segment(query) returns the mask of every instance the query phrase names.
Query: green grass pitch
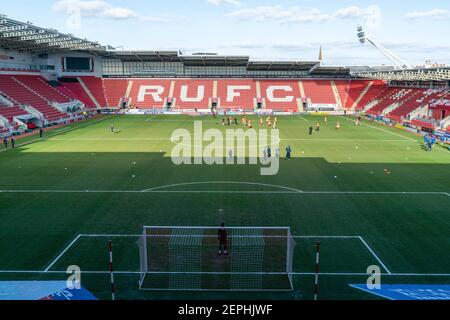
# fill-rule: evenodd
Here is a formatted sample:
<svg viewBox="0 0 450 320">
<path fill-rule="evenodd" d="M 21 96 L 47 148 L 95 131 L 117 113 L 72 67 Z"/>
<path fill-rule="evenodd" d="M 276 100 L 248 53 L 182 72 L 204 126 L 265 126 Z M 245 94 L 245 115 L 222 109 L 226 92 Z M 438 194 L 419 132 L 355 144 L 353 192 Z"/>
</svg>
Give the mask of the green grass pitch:
<svg viewBox="0 0 450 320">
<path fill-rule="evenodd" d="M 130 115 L 116 117 L 104 116 L 45 133 L 44 139 L 33 136 L 17 141 L 18 148 L 0 152 L 0 280 L 43 280 L 66 279 L 64 272 L 70 264 L 79 265 L 83 271 L 103 271 L 99 273 L 82 273 L 82 284 L 100 299 L 110 299 L 107 242 L 113 240 L 116 275 L 117 299 L 243 298 L 250 299 L 312 299 L 315 242 L 321 240 L 320 299 L 375 299 L 370 295 L 349 287 L 349 283 L 365 283 L 367 265 L 381 265 L 384 283 L 407 283 L 450 284 L 450 151 L 438 146 L 430 153 L 422 148 L 422 138 L 408 132 L 364 121 L 361 126 L 355 126 L 352 117 L 328 117 L 328 124 L 324 125 L 322 116 L 301 116 L 279 117 L 281 157 L 286 145 L 291 145 L 293 152 L 291 161 L 280 160 L 280 172 L 274 176 L 259 176 L 259 166 L 251 165 L 173 165 L 170 158 L 172 132 L 178 128 L 192 129 L 194 120 L 202 120 L 204 128 L 225 129 L 210 117 Z M 135 237 L 120 237 L 116 235 L 140 234 L 143 225 L 217 226 L 223 219 L 228 226 L 290 226 L 297 243 L 294 257 L 294 292 L 245 293 L 142 291 L 138 290 L 139 255 Z M 321 122 L 321 130 L 309 137 L 308 128 L 316 121 Z M 109 129 L 113 121 L 118 132 L 112 134 Z M 336 121 L 341 122 L 341 130 L 335 130 Z M 225 209 L 223 218 L 218 215 L 219 208 Z M 253 125 L 258 128 L 258 119 L 254 116 Z"/>
</svg>

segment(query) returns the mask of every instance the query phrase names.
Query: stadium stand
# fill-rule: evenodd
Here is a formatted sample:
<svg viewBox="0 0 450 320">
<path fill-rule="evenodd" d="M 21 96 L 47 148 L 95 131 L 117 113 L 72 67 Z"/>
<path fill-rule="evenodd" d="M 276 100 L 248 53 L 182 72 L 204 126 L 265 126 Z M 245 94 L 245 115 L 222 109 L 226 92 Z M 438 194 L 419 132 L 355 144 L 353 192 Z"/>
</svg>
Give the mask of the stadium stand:
<svg viewBox="0 0 450 320">
<path fill-rule="evenodd" d="M 361 101 L 357 101 L 356 110 L 361 110 L 365 108 L 368 104 L 375 100 L 379 97 L 383 95 L 386 90 L 388 90 L 388 86 L 387 85 L 384 81 L 380 81 L 376 80 L 371 83 L 370 87 L 360 100 Z"/>
<path fill-rule="evenodd" d="M 350 80 L 349 85 L 347 97 L 345 101 L 344 107 L 348 109 L 350 109 L 354 107 L 356 103 L 361 103 L 358 99 L 362 99 L 366 95 L 363 95 L 364 91 L 364 90 L 368 89 L 370 82 L 363 80 Z"/>
<path fill-rule="evenodd" d="M 446 90 L 440 89 L 427 89 L 429 90 L 421 89 L 415 89 L 408 99 L 408 100 L 388 114 L 387 115 L 390 119 L 398 121 L 405 119 L 411 113 L 417 109 L 424 106 L 428 105 L 432 102 L 438 100 L 445 94 Z"/>
<path fill-rule="evenodd" d="M 220 100 L 220 106 L 223 108 L 234 109 L 232 108 L 254 109 L 255 105 L 255 101 L 258 97 L 257 98 L 256 80 L 241 80 L 231 79 L 229 80 L 222 80 L 218 81 L 218 89 L 217 96 Z M 235 89 L 234 93 L 232 95 L 230 90 L 232 90 Z"/>
<path fill-rule="evenodd" d="M 342 107 L 347 108 L 346 103 L 348 98 L 350 82 L 346 80 L 335 80 L 335 85 L 337 90 L 339 94 L 340 99 L 342 104 Z"/>
<path fill-rule="evenodd" d="M 400 103 L 405 96 L 407 96 L 407 91 L 401 88 L 391 88 L 386 89 L 377 99 L 377 103 L 369 109 L 365 111 L 371 115 L 382 115 L 385 110 L 391 106 L 396 103 Z"/>
<path fill-rule="evenodd" d="M 304 89 L 305 95 L 308 98 L 314 103 L 319 104 L 337 104 L 336 99 L 333 93 L 330 81 L 326 80 L 301 80 Z"/>
<path fill-rule="evenodd" d="M 100 107 L 107 107 L 107 104 L 105 96 L 105 91 L 102 78 L 92 77 L 87 76 L 85 77 L 78 77 L 78 79 L 82 85 L 84 84 L 87 88 L 89 90 L 88 94 L 90 93 L 98 103 Z"/>
<path fill-rule="evenodd" d="M 182 79 L 175 82 L 174 93 L 173 97 L 175 98 L 175 109 L 190 108 L 210 108 L 210 101 L 213 97 L 213 93 L 214 81 L 210 80 L 186 79 Z"/>
<path fill-rule="evenodd" d="M 297 101 L 301 96 L 299 85 L 298 81 L 272 80 L 261 80 L 259 82 L 261 90 L 261 94 L 264 99 L 265 97 L 265 108 L 274 110 L 283 111 L 298 111 L 298 105 Z"/>
<path fill-rule="evenodd" d="M 164 80 L 148 79 L 133 79 L 133 83 L 132 88 L 130 94 L 130 103 L 134 105 L 138 108 L 145 109 L 160 108 L 160 109 L 165 107 L 165 102 L 169 97 L 171 84 L 171 80 L 163 79 Z"/>
<path fill-rule="evenodd" d="M 429 118 L 418 118 L 416 110 L 425 106 L 450 105 L 449 89 L 432 89 L 389 87 L 386 82 L 379 80 L 328 80 L 242 79 L 139 79 L 127 78 L 123 79 L 87 77 L 66 77 L 52 83 L 46 81 L 42 76 L 30 74 L 22 74 L 11 71 L 11 74 L 0 74 L 0 92 L 14 104 L 10 107 L 0 104 L 0 115 L 11 122 L 15 116 L 28 113 L 21 105 L 29 105 L 44 115 L 47 120 L 55 121 L 68 116 L 55 108 L 50 103 L 65 103 L 76 99 L 84 103 L 89 110 L 99 107 L 118 107 L 124 98 L 129 98 L 129 103 L 139 108 L 163 108 L 167 106 L 177 109 L 210 108 L 213 100 L 218 99 L 219 106 L 224 109 L 244 108 L 248 110 L 257 107 L 279 111 L 297 111 L 303 97 L 315 104 L 336 104 L 340 101 L 342 108 L 350 110 L 364 110 L 371 115 L 382 115 L 395 121 L 410 120 L 410 115 L 414 115 L 412 120 L 423 121 L 434 124 Z"/>
<path fill-rule="evenodd" d="M 13 122 L 13 118 L 17 116 L 26 115 L 27 113 L 26 111 L 17 106 L 13 106 L 9 107 L 4 105 L 0 103 L 0 116 L 1 116 L 7 119 L 9 123 L 12 123 Z"/>
<path fill-rule="evenodd" d="M 50 86 L 41 76 L 18 75 L 13 77 L 28 87 L 32 88 L 32 90 L 36 92 L 47 100 L 56 102 L 60 103 L 64 103 L 71 102 L 69 98 L 61 92 Z"/>
<path fill-rule="evenodd" d="M 21 104 L 28 105 L 40 112 L 46 119 L 50 121 L 54 121 L 62 119 L 66 117 L 66 115 L 50 105 L 50 101 L 46 99 L 31 88 L 17 80 L 14 76 L 4 75 L 0 75 L 0 91 L 6 96 L 13 102 L 17 104 Z"/>
<path fill-rule="evenodd" d="M 128 86 L 130 80 L 126 79 L 104 79 L 103 84 L 105 92 L 105 97 L 107 106 L 111 107 L 115 107 L 119 106 L 120 101 L 125 97 Z"/>
<path fill-rule="evenodd" d="M 61 80 L 60 78 L 61 84 L 62 85 L 58 87 L 58 91 L 59 90 L 67 95 L 69 95 L 74 97 L 78 100 L 85 104 L 85 106 L 89 109 L 95 109 L 96 107 L 95 103 L 94 103 L 90 97 L 76 78 L 62 78 Z"/>
</svg>

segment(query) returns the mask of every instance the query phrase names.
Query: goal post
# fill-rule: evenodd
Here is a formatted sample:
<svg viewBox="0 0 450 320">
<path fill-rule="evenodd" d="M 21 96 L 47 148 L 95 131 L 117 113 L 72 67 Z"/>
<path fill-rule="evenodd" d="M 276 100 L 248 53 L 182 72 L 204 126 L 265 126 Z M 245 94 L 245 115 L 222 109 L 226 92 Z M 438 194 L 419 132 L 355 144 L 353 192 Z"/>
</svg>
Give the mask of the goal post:
<svg viewBox="0 0 450 320">
<path fill-rule="evenodd" d="M 218 227 L 144 226 L 142 234 L 138 242 L 140 257 L 140 271 L 139 288 L 144 290 L 241 291 L 293 291 L 292 273 L 293 255 L 296 244 L 293 238 L 289 227 L 225 227 L 227 238 L 227 255 L 223 251 L 219 254 Z"/>
</svg>

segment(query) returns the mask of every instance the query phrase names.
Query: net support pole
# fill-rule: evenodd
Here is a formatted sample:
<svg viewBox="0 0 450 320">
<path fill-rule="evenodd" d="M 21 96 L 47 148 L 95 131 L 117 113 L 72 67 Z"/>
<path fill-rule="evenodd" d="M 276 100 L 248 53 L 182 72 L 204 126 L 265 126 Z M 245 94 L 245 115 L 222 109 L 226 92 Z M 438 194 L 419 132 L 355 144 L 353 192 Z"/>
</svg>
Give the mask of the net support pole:
<svg viewBox="0 0 450 320">
<path fill-rule="evenodd" d="M 109 250 L 109 267 L 110 273 L 111 291 L 111 296 L 112 300 L 115 300 L 115 289 L 114 280 L 113 261 L 113 255 L 112 246 L 112 242 L 110 239 L 108 244 Z"/>
<path fill-rule="evenodd" d="M 317 300 L 318 298 L 318 291 L 319 273 L 319 269 L 320 251 L 320 241 L 317 241 L 316 248 L 316 256 L 315 271 L 315 275 L 314 294 L 314 300 Z"/>
</svg>

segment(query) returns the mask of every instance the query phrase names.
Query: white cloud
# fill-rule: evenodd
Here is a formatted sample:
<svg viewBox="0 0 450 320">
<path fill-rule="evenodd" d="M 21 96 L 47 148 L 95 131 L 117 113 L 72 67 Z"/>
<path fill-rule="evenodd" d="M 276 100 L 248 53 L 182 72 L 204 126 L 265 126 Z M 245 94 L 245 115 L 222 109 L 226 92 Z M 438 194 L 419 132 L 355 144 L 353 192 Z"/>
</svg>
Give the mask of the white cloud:
<svg viewBox="0 0 450 320">
<path fill-rule="evenodd" d="M 237 6 L 241 6 L 241 2 L 238 0 L 207 0 L 208 3 L 218 6 L 226 4 L 229 4 Z"/>
<path fill-rule="evenodd" d="M 381 11 L 378 6 L 373 5 L 365 8 L 354 6 L 343 8 L 331 13 L 325 13 L 316 8 L 306 9 L 298 7 L 298 6 L 286 7 L 279 5 L 273 6 L 261 6 L 249 8 L 243 8 L 227 14 L 227 17 L 238 20 L 252 20 L 261 22 L 272 21 L 283 23 L 302 23 L 325 22 L 337 19 L 347 20 L 360 19 L 364 20 L 369 29 L 379 28 L 381 21 Z"/>
<path fill-rule="evenodd" d="M 82 17 L 95 17 L 107 19 L 120 20 L 138 19 L 146 21 L 169 22 L 181 17 L 169 16 L 171 15 L 149 16 L 143 15 L 131 9 L 112 5 L 105 1 L 101 0 L 57 0 L 53 6 L 53 11 L 60 12 L 72 15 L 77 13 Z"/>
<path fill-rule="evenodd" d="M 407 13 L 405 16 L 406 19 L 414 20 L 419 19 L 438 19 L 442 20 L 446 19 L 450 19 L 450 12 L 449 10 L 441 9 L 431 9 L 433 10 L 423 11 L 418 11 Z"/>
</svg>

